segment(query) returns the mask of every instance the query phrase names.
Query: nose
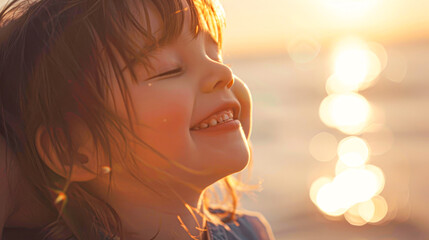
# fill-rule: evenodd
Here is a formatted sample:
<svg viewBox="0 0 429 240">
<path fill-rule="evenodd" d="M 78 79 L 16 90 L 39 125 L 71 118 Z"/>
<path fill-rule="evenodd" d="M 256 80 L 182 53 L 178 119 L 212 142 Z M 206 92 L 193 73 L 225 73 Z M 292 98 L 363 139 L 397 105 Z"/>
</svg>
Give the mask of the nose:
<svg viewBox="0 0 429 240">
<path fill-rule="evenodd" d="M 224 64 L 224 63 L 213 60 L 208 57 L 202 61 L 206 62 L 205 63 L 202 69 L 203 71 L 201 85 L 202 92 L 206 93 L 214 91 L 218 89 L 229 89 L 233 86 L 234 82 L 233 72 L 232 72 L 231 68 Z"/>
</svg>

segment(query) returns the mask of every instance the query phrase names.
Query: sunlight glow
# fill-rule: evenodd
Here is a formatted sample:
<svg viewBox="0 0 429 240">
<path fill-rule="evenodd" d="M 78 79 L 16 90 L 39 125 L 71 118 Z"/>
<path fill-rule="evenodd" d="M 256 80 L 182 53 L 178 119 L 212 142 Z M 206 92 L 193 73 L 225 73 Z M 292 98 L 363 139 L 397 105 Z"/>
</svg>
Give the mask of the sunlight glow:
<svg viewBox="0 0 429 240">
<path fill-rule="evenodd" d="M 356 49 L 351 48 L 343 51 L 336 57 L 335 68 L 335 73 L 338 77 L 340 81 L 345 82 L 350 82 L 355 84 L 357 89 L 360 83 L 363 82 L 368 72 L 369 66 L 368 59 L 365 51 L 361 49 Z"/>
<path fill-rule="evenodd" d="M 381 43 L 375 42 L 368 42 L 367 45 L 369 50 L 374 53 L 377 57 L 380 63 L 381 67 L 381 71 L 385 70 L 386 67 L 389 59 L 389 57 L 385 48 Z"/>
<path fill-rule="evenodd" d="M 356 204 L 349 209 L 347 211 L 344 215 L 346 220 L 351 224 L 357 226 L 362 226 L 368 223 L 372 223 L 372 224 L 381 222 L 386 216 L 388 211 L 388 206 L 385 199 L 381 196 L 377 195 L 370 200 Z"/>
<path fill-rule="evenodd" d="M 359 17 L 364 15 L 370 11 L 377 3 L 379 1 L 375 0 L 323 0 L 325 1 L 328 8 L 335 14 L 343 18 L 348 18 Z"/>
<path fill-rule="evenodd" d="M 346 40 L 340 46 L 335 57 L 334 70 L 334 74 L 328 80 L 326 86 L 327 93 L 341 93 L 362 90 L 371 86 L 382 70 L 382 63 L 377 55 L 372 51 L 370 49 L 368 45 L 362 43 L 358 40 L 353 39 L 351 40 Z"/>
<path fill-rule="evenodd" d="M 371 107 L 368 101 L 362 96 L 358 94 L 354 93 L 348 93 L 346 94 L 333 94 L 326 97 L 322 102 L 319 109 L 319 114 L 322 121 L 328 126 L 336 128 L 343 132 L 347 134 L 354 134 L 361 133 L 367 125 L 368 123 L 371 111 Z"/>
<path fill-rule="evenodd" d="M 388 56 L 383 46 L 377 43 L 368 43 L 356 38 L 351 37 L 343 40 L 335 50 L 333 65 L 334 72 L 326 82 L 325 87 L 328 95 L 321 103 L 319 109 L 319 115 L 323 123 L 328 126 L 339 130 L 348 135 L 359 135 L 363 137 L 351 136 L 347 137 L 339 142 L 336 154 L 338 158 L 335 167 L 335 175 L 333 179 L 326 177 L 320 178 L 313 183 L 310 190 L 311 199 L 325 215 L 333 217 L 343 215 L 350 224 L 356 226 L 362 226 L 368 223 L 376 223 L 385 218 L 388 210 L 386 201 L 379 194 L 384 190 L 385 180 L 383 171 L 378 167 L 367 164 L 373 146 L 376 151 L 383 153 L 392 147 L 393 136 L 387 127 L 383 125 L 385 121 L 383 111 L 373 106 L 358 92 L 372 86 L 388 65 Z M 310 152 L 313 157 L 321 161 L 326 161 L 334 156 L 329 150 L 335 139 L 330 133 L 321 133 L 312 138 L 310 145 Z M 330 1 L 343 4 L 348 1 Z M 370 139 L 370 143 L 366 141 L 366 137 Z M 355 0 L 353 4 L 361 1 Z"/>
<path fill-rule="evenodd" d="M 365 167 L 366 171 L 370 172 L 376 179 L 375 183 L 377 184 L 374 186 L 377 190 L 375 194 L 376 195 L 380 194 L 383 190 L 385 185 L 385 177 L 383 171 L 378 167 L 374 165 L 366 165 Z"/>
<path fill-rule="evenodd" d="M 368 201 L 383 190 L 384 184 L 384 177 L 380 178 L 378 170 L 374 171 L 375 166 L 370 167 L 360 168 L 350 168 L 341 172 L 331 181 L 327 178 L 321 178 L 314 182 L 311 188 L 310 194 L 314 202 L 314 192 L 318 187 L 317 195 L 315 199 L 316 205 L 325 213 L 331 216 L 338 216 L 345 213 L 349 209 L 356 204 Z M 365 213 L 365 219 L 368 218 L 369 213 Z"/>
<path fill-rule="evenodd" d="M 352 225 L 357 226 L 362 226 L 368 223 L 367 222 L 367 221 L 363 219 L 360 215 L 359 210 L 359 205 L 361 204 L 356 204 L 347 211 L 344 215 L 345 219 Z"/>
<path fill-rule="evenodd" d="M 332 182 L 332 178 L 326 177 L 320 177 L 312 183 L 310 190 L 310 197 L 314 204 L 315 203 L 316 205 L 317 201 L 317 198 L 319 190 L 324 186 Z"/>
<path fill-rule="evenodd" d="M 359 82 L 353 81 L 342 81 L 336 74 L 332 74 L 328 79 L 325 86 L 327 94 L 343 93 L 350 92 L 356 92 L 359 88 Z"/>
<path fill-rule="evenodd" d="M 350 167 L 346 165 L 343 161 L 337 161 L 336 163 L 335 170 L 335 174 L 338 175 L 342 172 L 350 168 Z M 357 168 L 361 168 L 363 167 L 359 167 Z"/>
<path fill-rule="evenodd" d="M 338 150 L 339 160 L 349 167 L 358 167 L 363 165 L 367 162 L 369 154 L 369 149 L 365 141 L 359 137 L 351 136 L 353 137 L 348 137 L 344 139 L 340 142 L 338 146 Z"/>
<path fill-rule="evenodd" d="M 358 204 L 358 212 L 360 217 L 367 222 L 369 222 L 373 217 L 375 213 L 375 206 L 372 200 L 367 200 L 369 201 L 362 202 Z"/>
<path fill-rule="evenodd" d="M 343 194 L 346 201 L 344 204 L 349 207 L 357 203 L 369 200 L 379 191 L 378 187 L 380 184 L 376 175 L 369 171 L 365 169 L 349 169 L 337 175 L 333 182 L 337 190 Z"/>
<path fill-rule="evenodd" d="M 386 201 L 382 196 L 376 195 L 372 200 L 373 203 L 375 207 L 374 208 L 375 210 L 373 215 L 369 222 L 374 223 L 378 223 L 382 221 L 386 216 L 388 211 L 388 206 Z"/>
<path fill-rule="evenodd" d="M 335 185 L 333 183 L 330 183 L 323 185 L 318 192 L 316 200 L 317 205 L 322 211 L 331 216 L 339 216 L 343 214 L 347 211 L 348 207 L 344 198 L 345 196 L 339 192 Z"/>
</svg>

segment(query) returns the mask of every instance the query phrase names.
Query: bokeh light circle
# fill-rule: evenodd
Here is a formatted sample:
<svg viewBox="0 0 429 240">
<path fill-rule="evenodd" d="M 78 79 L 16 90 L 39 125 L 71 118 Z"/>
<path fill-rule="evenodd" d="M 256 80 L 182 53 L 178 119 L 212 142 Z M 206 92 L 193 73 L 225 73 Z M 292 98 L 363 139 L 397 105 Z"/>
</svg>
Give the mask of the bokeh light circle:
<svg viewBox="0 0 429 240">
<path fill-rule="evenodd" d="M 297 63 L 301 64 L 310 62 L 315 59 L 318 55 L 320 51 L 321 46 L 319 42 L 317 41 L 315 37 L 308 35 L 298 35 L 290 40 L 288 43 L 287 48 L 290 58 L 296 63 Z"/>
<path fill-rule="evenodd" d="M 334 73 L 333 78 L 328 79 L 326 88 L 328 92 L 335 92 L 337 93 L 362 90 L 371 86 L 382 70 L 382 63 L 376 54 L 365 46 L 355 45 L 348 46 L 346 45 L 339 50 L 336 56 L 334 66 Z"/>
<path fill-rule="evenodd" d="M 322 102 L 319 109 L 319 115 L 321 119 L 327 126 L 336 128 L 343 132 L 347 134 L 357 134 L 362 132 L 368 124 L 370 117 L 371 111 L 371 107 L 368 101 L 362 96 L 358 94 L 354 93 L 348 93 L 346 94 L 333 94 L 326 97 Z"/>
<path fill-rule="evenodd" d="M 309 147 L 310 154 L 317 160 L 322 162 L 326 162 L 330 161 L 334 159 L 337 153 L 337 139 L 332 134 L 325 132 L 321 132 L 313 137 L 310 142 Z"/>
<path fill-rule="evenodd" d="M 324 186 L 332 182 L 332 178 L 328 177 L 321 177 L 319 178 L 313 182 L 310 188 L 310 199 L 311 199 L 313 203 L 317 204 L 317 196 L 320 189 Z"/>
<path fill-rule="evenodd" d="M 372 201 L 375 207 L 374 215 L 373 216 L 369 221 L 371 223 L 378 223 L 382 221 L 386 216 L 388 212 L 388 205 L 386 201 L 382 196 L 378 195 L 372 199 Z"/>
<path fill-rule="evenodd" d="M 343 162 L 346 166 L 351 167 L 358 167 L 363 165 L 367 162 L 369 155 L 369 149 L 367 144 L 364 140 L 360 138 L 355 136 L 351 136 L 344 139 L 339 142 L 338 147 L 338 152 L 339 160 Z"/>
</svg>

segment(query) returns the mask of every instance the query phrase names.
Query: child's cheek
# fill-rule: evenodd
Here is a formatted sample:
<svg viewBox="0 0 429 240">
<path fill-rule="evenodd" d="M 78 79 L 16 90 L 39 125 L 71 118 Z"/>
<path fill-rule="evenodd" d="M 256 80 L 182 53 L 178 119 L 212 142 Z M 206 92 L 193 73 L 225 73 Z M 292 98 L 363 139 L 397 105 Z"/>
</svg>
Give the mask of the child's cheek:
<svg viewBox="0 0 429 240">
<path fill-rule="evenodd" d="M 158 87 L 153 85 L 150 90 L 146 89 L 136 96 L 135 107 L 136 113 L 139 121 L 136 126 L 136 134 L 145 142 L 169 159 L 178 162 L 190 155 L 192 151 L 189 142 L 190 121 L 192 114 L 192 110 L 194 98 L 188 87 L 182 85 L 173 87 L 169 84 L 161 85 L 161 82 Z M 137 147 L 139 153 L 147 160 L 159 167 L 164 168 L 170 167 L 169 163 L 162 160 L 155 153 Z"/>
<path fill-rule="evenodd" d="M 137 94 L 134 102 L 138 123 L 147 125 L 154 130 L 163 131 L 178 132 L 176 131 L 182 132 L 185 130 L 189 130 L 193 103 L 193 98 L 188 88 L 181 86 L 177 86 L 173 87 L 167 84 L 165 84 L 156 86 L 154 82 L 150 89 L 147 88 Z"/>
<path fill-rule="evenodd" d="M 240 103 L 241 107 L 241 112 L 239 118 L 240 121 L 244 132 L 247 139 L 250 139 L 251 130 L 252 126 L 252 103 L 251 94 L 249 89 L 243 80 L 242 80 L 236 76 L 235 77 L 235 82 L 231 89 L 236 97 Z"/>
</svg>

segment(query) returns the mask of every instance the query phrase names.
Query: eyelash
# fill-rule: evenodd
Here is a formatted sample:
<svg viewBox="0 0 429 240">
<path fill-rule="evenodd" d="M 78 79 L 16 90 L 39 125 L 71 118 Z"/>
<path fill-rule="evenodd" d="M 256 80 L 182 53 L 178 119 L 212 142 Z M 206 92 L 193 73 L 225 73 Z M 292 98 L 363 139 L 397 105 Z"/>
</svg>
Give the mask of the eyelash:
<svg viewBox="0 0 429 240">
<path fill-rule="evenodd" d="M 164 72 L 160 74 L 153 76 L 148 79 L 151 79 L 158 78 L 170 75 L 174 75 L 179 73 L 182 72 L 182 68 L 180 67 L 178 68 Z"/>
<path fill-rule="evenodd" d="M 182 70 L 182 68 L 181 67 L 171 70 L 168 71 L 160 74 L 157 76 L 159 77 L 168 75 L 180 73 Z"/>
</svg>

